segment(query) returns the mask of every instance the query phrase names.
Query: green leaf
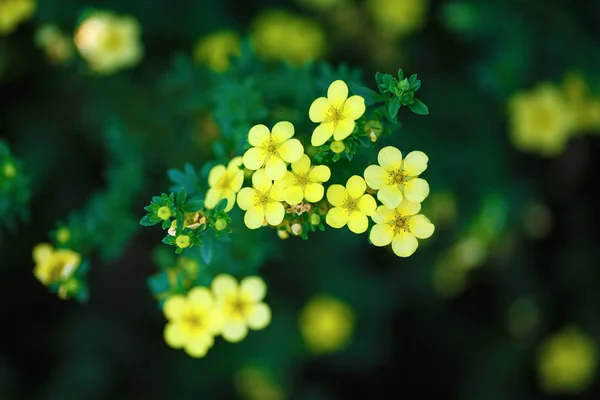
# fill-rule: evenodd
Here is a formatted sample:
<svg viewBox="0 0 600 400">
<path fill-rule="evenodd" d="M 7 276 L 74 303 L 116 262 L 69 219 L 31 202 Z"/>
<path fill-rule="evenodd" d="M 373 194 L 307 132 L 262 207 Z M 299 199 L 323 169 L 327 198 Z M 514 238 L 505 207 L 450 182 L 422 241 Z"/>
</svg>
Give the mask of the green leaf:
<svg viewBox="0 0 600 400">
<path fill-rule="evenodd" d="M 182 208 L 184 212 L 194 212 L 201 211 L 204 207 L 204 201 L 200 199 L 198 200 L 192 200 L 187 202 Z"/>
<path fill-rule="evenodd" d="M 153 216 L 150 214 L 145 216 L 140 220 L 140 225 L 145 226 L 153 226 L 160 222 L 160 220 L 158 221 L 156 221 L 150 217 Z"/>
<path fill-rule="evenodd" d="M 215 208 L 216 211 L 222 211 L 227 207 L 228 203 L 228 202 L 226 198 L 222 198 L 217 204 Z"/>
<path fill-rule="evenodd" d="M 358 85 L 355 85 L 351 87 L 353 94 L 358 95 L 364 98 L 366 106 L 368 106 L 384 101 L 383 97 L 378 93 L 366 87 Z"/>
<path fill-rule="evenodd" d="M 179 191 L 176 197 L 176 203 L 177 207 L 183 207 L 184 204 L 186 199 L 187 199 L 187 193 L 186 189 L 182 186 Z"/>
<path fill-rule="evenodd" d="M 428 115 L 429 113 L 428 107 L 420 100 L 415 98 L 413 103 L 409 105 L 410 110 L 417 114 L 422 115 Z"/>
<path fill-rule="evenodd" d="M 379 72 L 376 72 L 375 76 L 375 80 L 378 85 L 384 84 L 383 83 L 383 74 Z"/>
<path fill-rule="evenodd" d="M 358 136 L 358 141 L 360 144 L 362 146 L 366 148 L 370 148 L 372 143 L 370 137 L 366 135 L 362 135 L 364 136 Z"/>
<path fill-rule="evenodd" d="M 421 81 L 419 80 L 415 81 L 417 82 L 411 83 L 411 91 L 415 92 L 420 89 L 421 85 Z"/>
<path fill-rule="evenodd" d="M 398 113 L 400 106 L 400 102 L 398 97 L 394 96 L 390 101 L 388 104 L 388 112 L 391 119 L 395 119 Z"/>
<path fill-rule="evenodd" d="M 213 250 L 212 246 L 208 243 L 206 243 L 200 247 L 200 252 L 203 262 L 207 265 L 209 265 L 212 260 L 213 254 Z"/>
<path fill-rule="evenodd" d="M 408 81 L 411 85 L 417 82 L 418 78 L 417 80 L 417 74 L 413 74 L 409 77 Z"/>
<path fill-rule="evenodd" d="M 399 68 L 398 73 L 398 80 L 401 81 L 404 79 L 404 74 L 401 68 Z"/>
</svg>

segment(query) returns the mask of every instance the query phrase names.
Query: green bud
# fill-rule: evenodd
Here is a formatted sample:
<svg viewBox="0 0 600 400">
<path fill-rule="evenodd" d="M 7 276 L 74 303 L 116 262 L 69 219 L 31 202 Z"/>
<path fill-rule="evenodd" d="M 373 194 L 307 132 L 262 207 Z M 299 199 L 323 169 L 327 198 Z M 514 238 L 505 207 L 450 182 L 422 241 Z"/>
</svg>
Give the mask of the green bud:
<svg viewBox="0 0 600 400">
<path fill-rule="evenodd" d="M 216 229 L 216 230 L 221 231 L 227 228 L 227 222 L 224 218 L 220 218 L 218 219 L 217 219 L 214 225 Z"/>
<path fill-rule="evenodd" d="M 333 141 L 330 146 L 331 150 L 335 153 L 338 154 L 344 151 L 345 149 L 345 145 L 343 141 Z"/>
<path fill-rule="evenodd" d="M 191 242 L 189 235 L 181 235 L 176 238 L 176 244 L 179 248 L 184 249 L 190 246 Z"/>
<path fill-rule="evenodd" d="M 163 206 L 159 208 L 157 212 L 158 217 L 164 221 L 164 220 L 168 220 L 172 215 L 172 213 L 169 207 L 167 206 Z"/>
<path fill-rule="evenodd" d="M 310 221 L 311 225 L 319 225 L 321 218 L 318 214 L 314 213 L 310 216 Z"/>
</svg>

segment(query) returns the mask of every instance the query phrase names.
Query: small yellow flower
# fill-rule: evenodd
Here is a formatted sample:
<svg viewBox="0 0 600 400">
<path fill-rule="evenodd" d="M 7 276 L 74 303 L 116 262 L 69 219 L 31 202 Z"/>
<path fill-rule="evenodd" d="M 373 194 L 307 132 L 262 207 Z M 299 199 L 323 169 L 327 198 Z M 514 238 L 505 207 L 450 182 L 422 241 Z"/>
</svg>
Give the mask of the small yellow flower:
<svg viewBox="0 0 600 400">
<path fill-rule="evenodd" d="M 254 126 L 249 130 L 248 141 L 253 147 L 247 150 L 243 156 L 243 162 L 246 168 L 250 170 L 258 170 L 264 166 L 268 177 L 272 180 L 278 180 L 284 177 L 287 169 L 286 162 L 291 163 L 298 161 L 303 154 L 304 148 L 298 139 L 292 139 L 294 132 L 294 127 L 289 121 L 282 121 L 275 124 L 271 132 L 265 125 L 259 124 Z"/>
<path fill-rule="evenodd" d="M 330 145 L 330 149 L 335 153 L 338 154 L 342 153 L 345 149 L 345 145 L 343 141 L 341 141 L 333 140 Z"/>
<path fill-rule="evenodd" d="M 172 215 L 171 209 L 167 206 L 163 206 L 159 208 L 157 212 L 157 216 L 162 220 L 164 221 L 169 219 Z"/>
<path fill-rule="evenodd" d="M 597 367 L 597 346 L 593 339 L 575 327 L 568 327 L 548 338 L 539 348 L 537 367 L 541 387 L 545 392 L 554 393 L 577 394 L 584 390 L 592 383 Z"/>
<path fill-rule="evenodd" d="M 191 243 L 189 235 L 178 235 L 175 241 L 177 246 L 182 249 L 184 249 L 190 246 Z"/>
<path fill-rule="evenodd" d="M 265 328 L 271 321 L 271 311 L 268 305 L 262 302 L 266 294 L 267 287 L 263 280 L 256 276 L 246 277 L 239 283 L 232 275 L 220 274 L 212 281 L 211 288 L 216 298 L 216 309 L 218 309 L 222 318 L 222 326 L 221 333 L 224 339 L 230 342 L 238 342 L 245 338 L 249 328 L 255 330 L 260 330 Z"/>
<path fill-rule="evenodd" d="M 367 185 L 373 189 L 378 190 L 377 197 L 381 202 L 389 208 L 397 208 L 401 203 L 404 197 L 411 202 L 420 203 L 429 195 L 430 188 L 426 180 L 417 177 L 427 168 L 428 157 L 422 151 L 411 151 L 403 160 L 401 151 L 391 145 L 380 150 L 378 157 L 378 161 L 379 165 L 371 165 L 365 169 L 364 174 Z"/>
<path fill-rule="evenodd" d="M 278 226 L 283 220 L 285 213 L 285 209 L 281 202 L 284 201 L 283 190 L 279 187 L 273 185 L 272 180 L 268 178 L 265 169 L 260 169 L 253 174 L 252 178 L 253 188 L 242 188 L 238 194 L 237 198 L 238 206 L 245 211 L 244 222 L 249 229 L 257 229 L 264 225 L 265 218 L 268 224 Z"/>
<path fill-rule="evenodd" d="M 48 59 L 55 64 L 64 64 L 72 58 L 74 51 L 72 39 L 65 34 L 55 25 L 42 25 L 37 31 L 35 35 L 35 39 L 37 46 L 44 50 Z"/>
<path fill-rule="evenodd" d="M 433 233 L 435 228 L 428 218 L 421 214 L 417 214 L 422 206 L 418 203 L 414 203 L 405 200 L 395 209 L 391 209 L 385 206 L 379 206 L 373 216 L 373 221 L 377 224 L 371 229 L 370 236 L 371 242 L 376 246 L 383 247 L 392 244 L 392 249 L 397 256 L 402 257 L 407 257 L 413 254 L 419 245 L 417 239 L 425 239 L 430 237 Z"/>
<path fill-rule="evenodd" d="M 206 36 L 199 39 L 194 50 L 194 57 L 197 62 L 207 64 L 209 68 L 215 72 L 220 73 L 227 71 L 230 66 L 230 58 L 233 56 L 239 57 L 241 54 L 241 40 L 239 36 L 236 32 L 228 30 L 224 30 Z"/>
<path fill-rule="evenodd" d="M 136 65 L 142 57 L 143 49 L 140 39 L 140 25 L 134 17 L 126 16 L 119 16 L 107 11 L 97 11 L 84 20 L 78 28 L 75 34 L 74 41 L 81 55 L 87 62 L 92 71 L 102 74 L 111 74 L 118 70 Z"/>
<path fill-rule="evenodd" d="M 315 203 L 321 200 L 324 195 L 324 189 L 322 183 L 329 180 L 331 173 L 329 167 L 323 165 L 311 166 L 310 158 L 304 154 L 299 160 L 291 164 L 292 171 L 288 171 L 283 179 L 275 182 L 275 185 L 284 189 L 284 200 L 292 206 L 298 204 L 304 199 L 311 203 Z"/>
<path fill-rule="evenodd" d="M 377 206 L 374 198 L 368 194 L 364 194 L 366 190 L 366 184 L 362 177 L 355 175 L 350 178 L 347 182 L 346 187 L 338 184 L 332 185 L 327 189 L 327 199 L 333 207 L 328 212 L 326 216 L 326 223 L 333 228 L 341 228 L 347 224 L 350 231 L 359 234 L 365 232 L 368 228 L 368 216 L 371 216 L 375 211 Z"/>
<path fill-rule="evenodd" d="M 335 141 L 340 141 L 348 137 L 353 131 L 355 127 L 355 120 L 359 119 L 365 112 L 365 103 L 363 97 L 355 95 L 348 98 L 348 88 L 345 82 L 336 79 L 329 87 L 327 97 L 321 97 L 314 100 L 309 109 L 309 117 L 313 122 L 321 124 L 313 131 L 311 139 L 311 144 L 316 147 L 322 145 L 326 142 L 333 136 Z"/>
<path fill-rule="evenodd" d="M 583 77 L 577 73 L 571 72 L 565 76 L 562 84 L 565 100 L 572 111 L 574 116 L 574 123 L 579 133 L 583 131 L 600 129 L 600 101 L 592 97 L 588 86 Z"/>
<path fill-rule="evenodd" d="M 203 357 L 214 344 L 214 336 L 218 334 L 221 326 L 220 316 L 214 305 L 214 300 L 211 292 L 205 287 L 194 287 L 186 296 L 176 295 L 169 296 L 164 303 L 163 310 L 165 316 L 168 320 L 164 330 L 164 338 L 166 343 L 173 348 L 178 349 L 182 348 L 192 357 Z"/>
<path fill-rule="evenodd" d="M 367 0 L 367 6 L 380 33 L 389 38 L 402 38 L 413 32 L 419 30 L 424 24 L 428 6 L 428 0 Z"/>
<path fill-rule="evenodd" d="M 313 353 L 329 353 L 337 351 L 346 346 L 351 339 L 355 323 L 355 318 L 352 309 L 345 303 L 333 297 L 320 295 L 312 298 L 304 307 L 299 318 L 299 329 L 307 346 Z"/>
<path fill-rule="evenodd" d="M 223 198 L 227 199 L 227 206 L 224 211 L 228 212 L 233 208 L 237 192 L 239 192 L 243 184 L 244 178 L 244 171 L 240 168 L 242 164 L 242 157 L 234 157 L 229 163 L 227 168 L 221 164 L 214 167 L 209 171 L 208 182 L 210 187 L 206 194 L 205 205 L 207 209 L 213 209 L 218 203 Z"/>
<path fill-rule="evenodd" d="M 30 18 L 36 7 L 36 0 L 2 0 L 0 3 L 0 35 L 8 34 L 15 30 L 20 23 Z"/>
<path fill-rule="evenodd" d="M 43 243 L 35 246 L 33 250 L 33 259 L 35 263 L 34 272 L 35 277 L 46 286 L 65 281 L 72 277 L 81 263 L 81 256 L 77 253 L 71 250 L 65 249 L 55 249 L 49 244 Z"/>
</svg>

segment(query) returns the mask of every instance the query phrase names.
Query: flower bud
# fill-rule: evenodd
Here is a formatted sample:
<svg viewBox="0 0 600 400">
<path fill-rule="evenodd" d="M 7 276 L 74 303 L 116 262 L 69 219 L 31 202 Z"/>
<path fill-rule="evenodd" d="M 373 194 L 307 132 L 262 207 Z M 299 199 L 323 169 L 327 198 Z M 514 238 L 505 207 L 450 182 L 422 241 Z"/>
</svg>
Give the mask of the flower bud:
<svg viewBox="0 0 600 400">
<path fill-rule="evenodd" d="M 330 146 L 330 148 L 334 153 L 338 154 L 344 151 L 345 149 L 345 143 L 344 145 L 343 141 L 333 141 Z"/>
<path fill-rule="evenodd" d="M 164 221 L 172 217 L 172 213 L 169 207 L 167 206 L 163 206 L 158 209 L 157 214 L 160 219 Z"/>
<path fill-rule="evenodd" d="M 176 239 L 176 244 L 179 248 L 184 249 L 190 246 L 191 242 L 189 235 L 179 235 Z"/>
<path fill-rule="evenodd" d="M 218 219 L 217 219 L 214 225 L 215 227 L 218 231 L 221 231 L 227 228 L 227 222 L 224 218 L 220 218 Z"/>
</svg>

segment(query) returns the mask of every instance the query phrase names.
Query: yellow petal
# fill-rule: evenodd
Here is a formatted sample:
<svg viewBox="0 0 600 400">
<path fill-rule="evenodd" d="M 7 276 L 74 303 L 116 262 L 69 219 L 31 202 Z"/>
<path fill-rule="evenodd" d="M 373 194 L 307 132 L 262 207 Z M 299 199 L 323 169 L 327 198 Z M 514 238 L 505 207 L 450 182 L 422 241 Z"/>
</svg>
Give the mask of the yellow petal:
<svg viewBox="0 0 600 400">
<path fill-rule="evenodd" d="M 225 166 L 221 165 L 215 165 L 210 171 L 208 177 L 208 182 L 210 187 L 214 187 L 217 183 L 220 178 L 225 174 L 226 170 Z"/>
<path fill-rule="evenodd" d="M 241 209 L 245 211 L 249 209 L 255 205 L 255 201 L 256 191 L 252 188 L 245 187 L 241 189 L 237 196 L 237 201 L 238 205 Z"/>
<path fill-rule="evenodd" d="M 204 204 L 207 209 L 213 209 L 219 201 L 221 199 L 221 195 L 220 191 L 214 188 L 210 188 L 207 192 L 204 200 Z"/>
<path fill-rule="evenodd" d="M 247 296 L 254 301 L 260 301 L 266 296 L 267 287 L 264 281 L 260 277 L 254 276 L 250 276 L 243 279 L 240 283 L 240 288 L 243 293 Z"/>
<path fill-rule="evenodd" d="M 309 117 L 312 122 L 318 123 L 326 119 L 327 112 L 329 108 L 329 100 L 324 97 L 320 97 L 313 101 L 310 107 L 309 112 Z"/>
<path fill-rule="evenodd" d="M 399 149 L 392 146 L 387 146 L 380 150 L 378 154 L 378 164 L 382 167 L 387 171 L 397 170 L 401 167 L 402 161 L 402 155 Z"/>
<path fill-rule="evenodd" d="M 186 298 L 182 295 L 171 295 L 165 300 L 163 307 L 163 312 L 166 318 L 170 320 L 176 319 L 180 317 L 181 313 L 187 306 L 187 302 Z"/>
<path fill-rule="evenodd" d="M 260 303 L 255 305 L 250 315 L 247 316 L 247 323 L 250 328 L 255 330 L 259 330 L 263 329 L 270 323 L 271 319 L 271 311 L 269 307 L 264 303 Z"/>
<path fill-rule="evenodd" d="M 243 184 L 244 180 L 244 172 L 243 170 L 239 170 L 235 172 L 231 181 L 230 188 L 236 193 L 240 190 Z M 242 159 L 242 157 L 239 158 Z"/>
<path fill-rule="evenodd" d="M 252 147 L 245 152 L 243 156 L 243 163 L 246 168 L 252 170 L 257 170 L 263 166 L 267 154 L 264 150 L 254 147 Z"/>
<path fill-rule="evenodd" d="M 318 147 L 322 145 L 328 141 L 332 137 L 334 133 L 334 125 L 331 121 L 326 123 L 322 123 L 314 129 L 311 139 L 312 146 Z"/>
<path fill-rule="evenodd" d="M 429 184 L 424 179 L 418 178 L 414 178 L 407 182 L 404 186 L 404 195 L 406 199 L 412 202 L 417 203 L 421 203 L 428 196 L 430 191 Z"/>
<path fill-rule="evenodd" d="M 303 199 L 304 198 L 304 194 L 301 187 L 299 186 L 291 186 L 287 188 L 286 187 L 284 195 L 284 199 L 288 204 L 293 205 L 299 204 Z"/>
<path fill-rule="evenodd" d="M 368 228 L 368 220 L 367 216 L 360 212 L 354 212 L 349 215 L 347 224 L 349 229 L 354 233 L 359 234 L 364 233 Z"/>
<path fill-rule="evenodd" d="M 303 174 L 307 173 L 310 168 L 311 164 L 310 159 L 306 154 L 303 154 L 297 161 L 292 163 L 291 168 L 292 166 L 292 171 L 297 174 Z"/>
<path fill-rule="evenodd" d="M 420 151 L 412 151 L 405 157 L 404 162 L 404 170 L 408 176 L 417 176 L 426 170 L 428 161 L 428 156 L 424 153 Z"/>
<path fill-rule="evenodd" d="M 402 203 L 403 197 L 402 193 L 396 184 L 391 185 L 387 185 L 383 187 L 378 191 L 377 196 L 378 200 L 382 203 L 387 207 L 393 209 L 397 207 Z"/>
<path fill-rule="evenodd" d="M 211 284 L 211 289 L 215 296 L 219 299 L 225 298 L 232 293 L 237 294 L 238 290 L 238 283 L 236 279 L 232 276 L 228 274 L 218 274 L 213 280 Z"/>
<path fill-rule="evenodd" d="M 347 209 L 340 207 L 334 207 L 327 212 L 326 219 L 326 223 L 330 226 L 334 228 L 340 228 L 346 225 L 348 221 L 348 213 Z"/>
<path fill-rule="evenodd" d="M 234 320 L 230 319 L 225 322 L 222 329 L 222 335 L 224 339 L 228 341 L 233 343 L 238 342 L 245 338 L 247 334 L 247 327 L 242 320 Z"/>
<path fill-rule="evenodd" d="M 413 254 L 416 250 L 418 246 L 418 242 L 414 235 L 408 232 L 401 232 L 395 236 L 392 242 L 392 249 L 397 256 L 402 257 L 407 257 Z"/>
<path fill-rule="evenodd" d="M 249 132 L 248 136 L 248 140 L 251 145 L 255 147 L 267 146 L 271 135 L 268 127 L 262 124 L 259 124 L 252 127 Z"/>
<path fill-rule="evenodd" d="M 355 120 L 359 119 L 364 113 L 366 109 L 365 102 L 364 98 L 360 96 L 354 95 L 347 99 L 344 105 L 343 114 L 345 117 L 350 119 Z"/>
<path fill-rule="evenodd" d="M 227 171 L 230 172 L 234 172 L 241 171 L 240 167 L 243 163 L 243 158 L 239 156 L 232 159 L 231 159 L 227 166 Z"/>
<path fill-rule="evenodd" d="M 372 216 L 375 213 L 377 206 L 375 199 L 370 195 L 366 194 L 362 196 L 358 202 L 358 206 L 360 210 L 360 212 L 368 216 Z"/>
<path fill-rule="evenodd" d="M 355 121 L 351 119 L 346 118 L 346 119 L 341 120 L 335 125 L 334 134 L 334 140 L 339 141 L 343 140 L 349 136 L 353 131 L 355 127 Z"/>
<path fill-rule="evenodd" d="M 327 199 L 330 204 L 336 207 L 342 206 L 348 197 L 348 192 L 344 186 L 338 184 L 334 184 L 329 187 L 327 191 Z"/>
<path fill-rule="evenodd" d="M 233 207 L 235 203 L 236 197 L 236 193 L 232 190 L 226 190 L 223 197 L 227 199 L 227 205 L 224 211 L 229 212 Z"/>
<path fill-rule="evenodd" d="M 277 180 L 282 179 L 285 175 L 287 171 L 287 167 L 284 161 L 280 158 L 276 156 L 271 156 L 267 162 L 265 167 L 266 175 L 270 180 Z"/>
<path fill-rule="evenodd" d="M 291 138 L 294 134 L 294 127 L 292 123 L 288 121 L 280 121 L 273 126 L 271 133 L 271 138 L 275 144 L 281 143 Z"/>
<path fill-rule="evenodd" d="M 421 214 L 419 214 L 410 218 L 408 222 L 408 226 L 410 231 L 413 235 L 419 239 L 426 239 L 430 237 L 434 232 L 435 228 L 428 218 Z"/>
<path fill-rule="evenodd" d="M 285 188 L 282 186 L 277 186 L 273 185 L 269 193 L 269 197 L 271 201 L 274 201 L 278 202 L 285 201 Z"/>
<path fill-rule="evenodd" d="M 275 181 L 274 181 L 273 185 L 277 187 L 280 187 L 284 189 L 291 186 L 295 185 L 296 181 L 296 179 L 293 173 L 289 171 L 287 171 L 285 175 L 282 179 Z"/>
<path fill-rule="evenodd" d="M 377 208 L 373 216 L 372 217 L 373 221 L 377 224 L 383 224 L 391 221 L 395 218 L 396 214 L 396 210 L 395 209 L 391 209 L 382 205 Z"/>
<path fill-rule="evenodd" d="M 351 177 L 347 182 L 346 186 L 348 193 L 353 199 L 357 199 L 363 195 L 366 190 L 366 184 L 364 180 L 361 176 L 355 175 Z"/>
<path fill-rule="evenodd" d="M 327 94 L 328 99 L 330 104 L 336 107 L 340 107 L 346 100 L 348 95 L 348 88 L 345 82 L 341 80 L 336 80 L 329 86 Z"/>
<path fill-rule="evenodd" d="M 187 339 L 187 335 L 181 328 L 180 324 L 171 322 L 167 323 L 164 329 L 164 340 L 170 347 L 178 349 L 178 348 L 182 348 L 185 343 Z"/>
<path fill-rule="evenodd" d="M 184 349 L 188 355 L 192 357 L 199 358 L 204 357 L 208 351 L 214 344 L 214 340 L 212 336 L 208 334 L 203 334 L 186 343 Z"/>
<path fill-rule="evenodd" d="M 331 173 L 330 168 L 324 165 L 317 165 L 312 168 L 308 176 L 310 181 L 315 182 L 325 182 L 329 180 L 331 175 Z"/>
<path fill-rule="evenodd" d="M 315 203 L 319 201 L 323 198 L 324 194 L 324 186 L 318 183 L 310 183 L 306 186 L 304 195 L 307 201 L 313 203 Z"/>
<path fill-rule="evenodd" d="M 195 306 L 199 306 L 203 308 L 210 308 L 212 305 L 212 296 L 210 291 L 205 287 L 193 287 L 188 293 L 188 302 L 193 304 Z"/>
<path fill-rule="evenodd" d="M 247 210 L 244 217 L 244 222 L 246 226 L 250 229 L 257 229 L 263 226 L 265 217 L 264 208 L 261 204 L 261 206 L 254 206 Z"/>
<path fill-rule="evenodd" d="M 380 247 L 386 246 L 392 242 L 394 235 L 394 231 L 391 225 L 385 223 L 381 223 L 383 224 L 378 224 L 374 225 L 370 232 L 369 238 L 373 245 Z"/>
<path fill-rule="evenodd" d="M 273 226 L 279 225 L 282 221 L 284 217 L 285 213 L 285 208 L 281 203 L 277 202 L 272 202 L 267 205 L 266 210 L 266 218 L 268 223 Z"/>
<path fill-rule="evenodd" d="M 381 167 L 377 165 L 370 165 L 364 170 L 364 175 L 367 185 L 373 189 L 378 190 L 389 183 L 389 175 L 387 171 Z"/>
<path fill-rule="evenodd" d="M 396 209 L 396 210 L 400 215 L 404 216 L 408 216 L 417 214 L 420 210 L 421 208 L 421 204 L 412 202 L 406 199 L 404 199 L 400 205 Z"/>
<path fill-rule="evenodd" d="M 304 152 L 304 149 L 301 143 L 298 139 L 290 139 L 280 145 L 277 149 L 279 156 L 288 163 L 292 163 L 298 161 L 302 156 Z"/>
<path fill-rule="evenodd" d="M 254 188 L 261 191 L 267 191 L 271 188 L 272 184 L 272 180 L 267 174 L 266 169 L 259 169 L 253 174 L 252 179 L 252 183 Z"/>
<path fill-rule="evenodd" d="M 50 244 L 46 243 L 40 243 L 34 247 L 32 254 L 34 262 L 37 264 L 43 263 L 51 258 L 53 253 L 53 248 Z"/>
</svg>

